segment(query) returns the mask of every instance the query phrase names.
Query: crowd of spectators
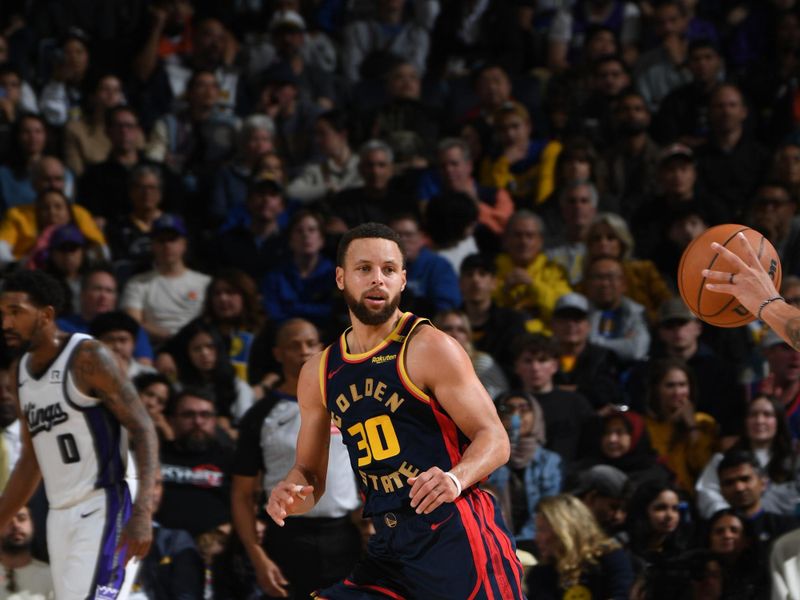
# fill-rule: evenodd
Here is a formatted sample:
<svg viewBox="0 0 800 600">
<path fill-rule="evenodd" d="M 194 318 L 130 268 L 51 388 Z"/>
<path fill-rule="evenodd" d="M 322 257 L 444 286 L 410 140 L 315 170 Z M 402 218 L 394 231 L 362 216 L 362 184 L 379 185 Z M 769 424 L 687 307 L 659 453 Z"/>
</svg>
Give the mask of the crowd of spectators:
<svg viewBox="0 0 800 600">
<path fill-rule="evenodd" d="M 161 441 L 161 480 L 153 548 L 136 582 L 136 599 L 301 597 L 346 575 L 370 533 L 346 458 L 334 438 L 326 502 L 280 531 L 263 512 L 263 498 L 292 464 L 299 417 L 295 400 L 299 367 L 347 326 L 347 311 L 334 282 L 336 242 L 347 229 L 370 220 L 390 225 L 404 242 L 408 280 L 401 307 L 424 316 L 459 341 L 493 399 L 511 440 L 511 460 L 487 479 L 523 556 L 535 557 L 526 577 L 530 598 L 763 598 L 772 588 L 800 596 L 800 575 L 783 569 L 800 555 L 800 498 L 800 355 L 757 321 L 735 330 L 704 326 L 677 297 L 676 269 L 683 249 L 707 228 L 725 222 L 741 222 L 763 233 L 781 255 L 785 301 L 800 306 L 800 7 L 794 0 L 255 0 L 237 3 L 203 0 L 7 0 L 0 15 L 0 270 L 43 269 L 61 281 L 70 300 L 58 322 L 64 332 L 89 332 L 112 348 L 151 413 Z M 46 499 L 39 495 L 0 536 L 1 599 L 46 566 L 42 536 Z M 0 373 L 0 484 L 5 482 L 19 452 L 19 428 L 6 366 Z"/>
</svg>

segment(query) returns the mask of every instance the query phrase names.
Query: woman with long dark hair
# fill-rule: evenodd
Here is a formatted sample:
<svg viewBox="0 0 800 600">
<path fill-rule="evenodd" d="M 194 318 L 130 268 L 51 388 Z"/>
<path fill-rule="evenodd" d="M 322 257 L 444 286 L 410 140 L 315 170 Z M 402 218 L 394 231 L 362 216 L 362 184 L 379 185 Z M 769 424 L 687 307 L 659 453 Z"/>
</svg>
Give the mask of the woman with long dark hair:
<svg viewBox="0 0 800 600">
<path fill-rule="evenodd" d="M 625 528 L 629 537 L 629 551 L 644 565 L 657 564 L 676 557 L 688 547 L 692 532 L 687 519 L 684 515 L 689 506 L 681 497 L 681 492 L 672 484 L 652 481 L 643 483 L 634 493 L 629 502 Z"/>
<path fill-rule="evenodd" d="M 222 337 L 217 328 L 197 318 L 187 325 L 176 334 L 176 350 L 175 361 L 177 368 L 178 384 L 183 387 L 194 386 L 208 389 L 213 392 L 220 425 L 235 439 L 235 425 L 254 401 L 253 391 L 247 384 L 236 376 L 236 371 L 228 358 L 228 354 Z"/>
<path fill-rule="evenodd" d="M 747 408 L 742 435 L 733 447 L 738 449 L 752 452 L 763 468 L 770 484 L 764 496 L 764 501 L 772 512 L 794 511 L 794 505 L 800 500 L 793 483 L 797 456 L 792 447 L 792 442 L 782 402 L 767 394 L 758 394 L 752 399 Z M 702 517 L 707 518 L 716 511 L 729 506 L 721 494 L 717 468 L 723 457 L 722 453 L 715 453 L 707 464 L 696 484 L 697 498 L 697 507 Z M 783 485 L 789 481 L 792 485 Z"/>
<path fill-rule="evenodd" d="M 711 415 L 695 411 L 697 388 L 691 368 L 682 359 L 664 358 L 653 361 L 649 370 L 646 397 L 647 412 L 645 422 L 654 449 L 674 474 L 677 485 L 693 496 L 695 482 L 713 454 L 717 444 L 717 424 Z"/>
</svg>

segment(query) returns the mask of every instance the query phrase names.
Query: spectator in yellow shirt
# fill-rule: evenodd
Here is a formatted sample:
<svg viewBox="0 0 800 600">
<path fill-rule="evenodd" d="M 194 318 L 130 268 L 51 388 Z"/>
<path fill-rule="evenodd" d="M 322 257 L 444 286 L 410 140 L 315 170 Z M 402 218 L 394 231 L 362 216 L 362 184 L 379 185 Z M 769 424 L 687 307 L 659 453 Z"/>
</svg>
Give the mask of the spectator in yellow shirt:
<svg viewBox="0 0 800 600">
<path fill-rule="evenodd" d="M 479 178 L 481 184 L 509 190 L 518 208 L 531 207 L 542 202 L 553 192 L 555 167 L 556 161 L 561 148 L 560 142 L 540 139 L 530 139 L 533 127 L 528 111 L 521 103 L 511 101 L 504 104 L 495 112 L 493 121 L 499 150 L 482 161 Z"/>
<path fill-rule="evenodd" d="M 494 296 L 498 306 L 514 308 L 526 312 L 534 322 L 529 324 L 529 329 L 534 331 L 546 328 L 550 320 L 557 299 L 571 290 L 565 270 L 558 264 L 548 259 L 543 251 L 543 231 L 541 219 L 531 211 L 519 210 L 513 214 L 508 223 L 504 235 L 505 252 L 496 258 L 498 284 Z"/>
</svg>

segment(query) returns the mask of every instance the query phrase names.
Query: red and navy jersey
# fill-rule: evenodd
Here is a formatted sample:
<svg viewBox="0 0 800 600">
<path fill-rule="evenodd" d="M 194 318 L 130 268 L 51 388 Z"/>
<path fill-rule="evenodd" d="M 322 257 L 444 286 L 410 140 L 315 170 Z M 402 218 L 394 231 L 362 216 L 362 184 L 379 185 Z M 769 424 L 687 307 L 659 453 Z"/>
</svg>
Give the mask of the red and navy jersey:
<svg viewBox="0 0 800 600">
<path fill-rule="evenodd" d="M 410 487 L 407 480 L 435 466 L 447 471 L 458 463 L 468 440 L 433 396 L 420 389 L 410 380 L 405 367 L 407 341 L 413 329 L 422 324 L 430 326 L 430 321 L 405 312 L 391 333 L 371 351 L 353 355 L 347 351 L 346 336 L 349 330 L 324 351 L 320 365 L 320 383 L 324 402 L 334 425 L 340 429 L 349 453 L 351 463 L 365 497 L 364 513 L 368 516 L 408 507 Z"/>
</svg>

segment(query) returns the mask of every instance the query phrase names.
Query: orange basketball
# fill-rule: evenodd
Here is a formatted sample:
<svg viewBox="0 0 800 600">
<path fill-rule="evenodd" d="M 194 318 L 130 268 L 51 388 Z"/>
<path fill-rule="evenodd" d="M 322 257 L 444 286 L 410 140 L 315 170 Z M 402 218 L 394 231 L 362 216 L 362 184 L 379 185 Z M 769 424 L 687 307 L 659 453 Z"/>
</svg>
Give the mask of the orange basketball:
<svg viewBox="0 0 800 600">
<path fill-rule="evenodd" d="M 762 265 L 769 274 L 775 285 L 779 290 L 782 277 L 781 263 L 774 247 L 762 234 L 746 226 L 734 224 L 725 224 L 710 228 L 690 243 L 683 253 L 678 270 L 678 283 L 681 296 L 692 312 L 700 319 L 710 324 L 722 327 L 735 327 L 747 324 L 756 318 L 731 295 L 712 291 L 705 289 L 706 278 L 702 274 L 703 269 L 731 272 L 735 272 L 736 268 L 710 246 L 715 241 L 740 257 L 742 248 L 736 237 L 736 233 L 743 232 L 759 258 Z"/>
</svg>

